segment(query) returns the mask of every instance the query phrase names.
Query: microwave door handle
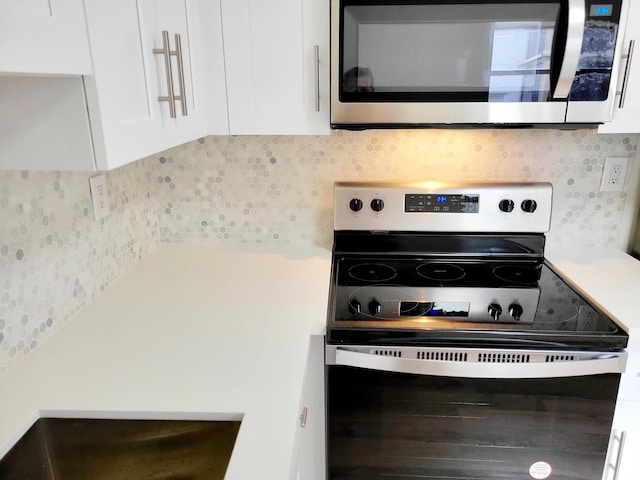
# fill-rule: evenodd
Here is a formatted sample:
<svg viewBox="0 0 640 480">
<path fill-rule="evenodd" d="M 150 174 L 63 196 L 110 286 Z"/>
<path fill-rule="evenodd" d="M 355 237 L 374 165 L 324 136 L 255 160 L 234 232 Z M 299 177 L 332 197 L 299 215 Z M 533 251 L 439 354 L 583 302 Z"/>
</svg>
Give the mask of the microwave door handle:
<svg viewBox="0 0 640 480">
<path fill-rule="evenodd" d="M 584 32 L 584 25 L 586 13 L 585 0 L 568 0 L 569 12 L 566 44 L 564 56 L 557 84 L 553 94 L 553 98 L 566 98 L 569 96 L 576 74 L 582 48 Z"/>
<path fill-rule="evenodd" d="M 623 78 L 622 89 L 619 93 L 620 95 L 620 101 L 618 107 L 620 109 L 624 108 L 626 99 L 627 91 L 632 64 L 635 45 L 635 40 L 630 40 L 629 45 L 628 53 L 623 56 L 623 60 L 626 57 L 625 69 Z"/>
<path fill-rule="evenodd" d="M 338 347 L 335 352 L 335 361 L 330 364 L 390 372 L 445 377 L 474 378 L 546 378 L 582 376 L 609 373 L 623 373 L 626 363 L 626 353 L 605 354 L 600 358 L 577 361 L 562 361 L 543 363 L 482 363 L 458 361 L 424 360 L 381 355 L 360 352 Z"/>
</svg>

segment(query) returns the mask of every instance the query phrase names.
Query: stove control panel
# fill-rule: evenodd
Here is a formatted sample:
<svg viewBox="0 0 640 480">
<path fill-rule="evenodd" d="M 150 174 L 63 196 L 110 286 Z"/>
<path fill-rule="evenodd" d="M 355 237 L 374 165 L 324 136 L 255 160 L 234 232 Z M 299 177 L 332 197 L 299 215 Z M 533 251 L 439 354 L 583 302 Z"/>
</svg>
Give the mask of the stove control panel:
<svg viewBox="0 0 640 480">
<path fill-rule="evenodd" d="M 540 292 L 539 287 L 523 288 L 431 287 L 405 287 L 385 285 L 376 285 L 365 287 L 342 287 L 338 290 L 335 317 L 339 321 L 392 321 L 397 322 L 417 320 L 426 321 L 427 319 L 483 323 L 499 323 L 532 324 L 538 307 Z"/>
<path fill-rule="evenodd" d="M 449 232 L 545 233 L 549 230 L 552 205 L 552 185 L 547 183 L 459 184 L 430 182 L 401 184 L 397 183 L 337 182 L 334 189 L 334 230 L 394 231 Z"/>
</svg>

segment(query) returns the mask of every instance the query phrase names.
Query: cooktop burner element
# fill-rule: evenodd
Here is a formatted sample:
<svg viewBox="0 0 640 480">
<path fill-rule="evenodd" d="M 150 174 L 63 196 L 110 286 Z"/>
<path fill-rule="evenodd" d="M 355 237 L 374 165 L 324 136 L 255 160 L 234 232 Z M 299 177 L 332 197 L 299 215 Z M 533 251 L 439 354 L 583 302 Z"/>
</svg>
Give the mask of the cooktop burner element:
<svg viewBox="0 0 640 480">
<path fill-rule="evenodd" d="M 506 282 L 516 284 L 530 284 L 535 285 L 540 278 L 540 270 L 526 265 L 502 265 L 493 269 L 493 275 L 498 279 L 504 280 Z"/>
<path fill-rule="evenodd" d="M 389 281 L 396 277 L 397 273 L 395 269 L 391 266 L 380 263 L 359 263 L 349 268 L 348 273 L 349 276 L 356 280 L 367 282 L 378 282 Z"/>
<path fill-rule="evenodd" d="M 431 263 L 421 264 L 416 267 L 416 273 L 426 279 L 441 282 L 452 282 L 463 279 L 465 277 L 466 273 L 464 268 L 457 265 L 444 263 L 430 262 Z"/>
<path fill-rule="evenodd" d="M 327 326 L 327 342 L 337 344 L 379 344 L 471 346 L 480 341 L 484 344 L 553 348 L 619 349 L 626 347 L 627 335 L 615 323 L 571 288 L 544 259 L 545 236 L 551 221 L 552 189 L 550 184 L 488 184 L 466 185 L 427 182 L 402 184 L 360 183 L 337 183 L 335 187 L 334 240 L 331 294 Z"/>
</svg>

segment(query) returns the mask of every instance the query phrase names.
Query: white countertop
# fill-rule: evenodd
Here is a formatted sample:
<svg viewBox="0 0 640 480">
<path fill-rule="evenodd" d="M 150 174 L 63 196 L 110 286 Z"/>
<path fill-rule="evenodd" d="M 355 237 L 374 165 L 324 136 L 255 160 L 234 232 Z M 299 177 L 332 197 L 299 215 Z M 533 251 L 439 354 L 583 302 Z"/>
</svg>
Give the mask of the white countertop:
<svg viewBox="0 0 640 480">
<path fill-rule="evenodd" d="M 202 419 L 243 419 L 225 479 L 231 480 L 262 479 L 289 479 L 309 337 L 324 332 L 330 269 L 330 252 L 322 249 L 284 249 L 229 248 L 200 244 L 162 244 L 92 303 L 0 379 L 0 459 L 39 416 L 55 415 L 76 417 Z"/>
<path fill-rule="evenodd" d="M 324 333 L 330 270 L 330 252 L 324 249 L 262 248 L 231 248 L 205 244 L 162 244 L 92 303 L 0 379 L 0 458 L 39 416 L 48 415 L 117 418 L 243 419 L 227 473 L 226 480 L 284 480 L 290 475 L 309 334 Z M 619 251 L 547 250 L 547 256 L 557 269 L 636 337 L 640 331 L 637 297 L 640 291 L 640 262 Z"/>
<path fill-rule="evenodd" d="M 546 257 L 560 273 L 564 275 L 581 293 L 598 305 L 635 339 L 640 333 L 640 261 L 617 249 L 587 250 L 564 248 L 548 248 L 546 250 Z"/>
</svg>

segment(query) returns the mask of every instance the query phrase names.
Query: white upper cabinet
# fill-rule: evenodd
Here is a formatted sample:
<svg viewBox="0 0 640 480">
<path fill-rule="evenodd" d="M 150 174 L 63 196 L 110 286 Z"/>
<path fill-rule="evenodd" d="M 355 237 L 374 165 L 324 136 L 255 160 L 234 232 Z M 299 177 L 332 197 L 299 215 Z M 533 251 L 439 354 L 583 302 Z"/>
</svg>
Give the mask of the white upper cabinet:
<svg viewBox="0 0 640 480">
<path fill-rule="evenodd" d="M 324 0 L 222 0 L 222 14 L 227 83 L 230 134 L 328 134 L 330 130 L 329 105 L 329 2 Z"/>
<path fill-rule="evenodd" d="M 93 139 L 96 146 L 96 164 L 98 169 L 113 168 L 208 134 L 212 130 L 222 133 L 228 133 L 226 115 L 222 116 L 219 123 L 214 123 L 209 115 L 209 101 L 214 90 L 218 87 L 221 105 L 212 105 L 211 114 L 226 110 L 226 99 L 224 95 L 224 70 L 219 68 L 218 86 L 207 81 L 205 63 L 217 61 L 223 66 L 219 9 L 211 8 L 210 4 L 215 2 L 180 0 L 121 0 L 105 2 L 101 0 L 86 0 L 87 17 L 94 64 L 95 75 L 85 79 L 91 124 L 100 126 L 94 132 Z M 207 17 L 205 13 L 211 13 L 218 18 Z"/>
<path fill-rule="evenodd" d="M 640 133 L 640 3 L 636 0 L 632 0 L 628 2 L 629 11 L 626 23 L 624 41 L 622 45 L 624 54 L 618 86 L 619 95 L 617 96 L 612 121 L 600 126 L 598 130 L 601 133 Z"/>
<path fill-rule="evenodd" d="M 83 0 L 0 0 L 0 73 L 11 73 L 77 75 L 90 74 L 92 69 L 83 4 Z"/>
<path fill-rule="evenodd" d="M 0 61 L 8 60 L 0 78 L 0 169 L 89 170 L 109 170 L 206 135 L 251 134 L 329 134 L 329 3 L 323 0 L 91 0 L 22 1 L 0 0 L 0 40 Z M 54 41 L 46 22 L 58 22 L 69 17 L 70 26 L 55 29 L 69 45 Z M 65 61 L 78 61 L 85 58 L 88 68 L 65 67 Z M 24 62 L 22 67 L 7 67 L 11 55 Z M 30 57 L 42 63 L 38 68 L 24 66 Z M 70 75 L 29 75 L 33 72 Z"/>
<path fill-rule="evenodd" d="M 84 0 L 94 74 L 82 77 L 56 77 L 50 78 L 7 76 L 0 79 L 0 168 L 64 170 L 109 170 L 208 134 L 228 134 L 220 2 L 205 0 Z"/>
</svg>

